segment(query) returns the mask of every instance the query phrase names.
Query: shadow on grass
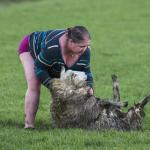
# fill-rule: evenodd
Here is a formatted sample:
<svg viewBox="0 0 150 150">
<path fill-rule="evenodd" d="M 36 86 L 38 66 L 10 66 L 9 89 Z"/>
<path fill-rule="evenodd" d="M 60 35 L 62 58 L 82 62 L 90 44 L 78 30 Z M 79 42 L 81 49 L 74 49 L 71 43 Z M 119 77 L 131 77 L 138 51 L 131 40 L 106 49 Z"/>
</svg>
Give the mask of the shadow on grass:
<svg viewBox="0 0 150 150">
<path fill-rule="evenodd" d="M 101 147 L 105 146 L 104 142 L 100 141 L 94 141 L 90 140 L 92 141 L 87 141 L 84 143 L 86 147 L 95 147 L 93 146 L 97 147 Z"/>
<path fill-rule="evenodd" d="M 26 1 L 36 2 L 38 0 L 0 0 L 0 4 L 5 4 L 6 5 L 15 3 L 28 2 Z"/>
<path fill-rule="evenodd" d="M 0 128 L 16 128 L 23 129 L 24 127 L 24 123 L 23 122 L 19 122 L 15 120 L 7 119 L 9 120 L 0 120 Z M 50 123 L 39 120 L 38 120 L 35 125 L 35 130 L 41 131 L 45 131 L 48 130 L 53 129 L 51 124 Z"/>
<path fill-rule="evenodd" d="M 7 119 L 9 120 L 0 120 L 0 126 L 3 127 L 8 127 L 19 128 L 23 128 L 24 126 L 24 124 L 19 122 L 15 120 Z"/>
<path fill-rule="evenodd" d="M 35 130 L 42 131 L 50 130 L 53 129 L 52 124 L 51 123 L 44 120 L 40 120 L 36 121 L 35 127 L 36 126 Z"/>
</svg>

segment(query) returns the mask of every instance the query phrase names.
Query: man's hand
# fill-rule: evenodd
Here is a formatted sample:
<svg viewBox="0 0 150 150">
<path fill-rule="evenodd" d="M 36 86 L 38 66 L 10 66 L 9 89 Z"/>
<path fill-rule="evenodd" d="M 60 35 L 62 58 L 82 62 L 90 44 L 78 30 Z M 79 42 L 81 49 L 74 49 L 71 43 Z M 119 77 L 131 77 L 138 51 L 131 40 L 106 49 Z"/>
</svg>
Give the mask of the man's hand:
<svg viewBox="0 0 150 150">
<path fill-rule="evenodd" d="M 94 93 L 93 89 L 90 87 L 89 88 L 87 92 L 88 96 L 92 96 Z"/>
</svg>

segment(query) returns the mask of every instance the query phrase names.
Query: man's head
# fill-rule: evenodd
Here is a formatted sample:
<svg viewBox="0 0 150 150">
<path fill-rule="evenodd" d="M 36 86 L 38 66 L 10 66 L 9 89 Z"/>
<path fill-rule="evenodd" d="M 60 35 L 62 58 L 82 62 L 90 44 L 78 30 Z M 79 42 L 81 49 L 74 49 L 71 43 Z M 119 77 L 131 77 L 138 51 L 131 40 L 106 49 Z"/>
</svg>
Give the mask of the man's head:
<svg viewBox="0 0 150 150">
<path fill-rule="evenodd" d="M 88 31 L 85 27 L 81 26 L 77 26 L 69 28 L 68 27 L 66 35 L 67 37 L 67 41 L 66 46 L 68 50 L 74 54 L 81 54 L 85 51 L 88 46 L 90 46 L 91 39 L 90 35 Z"/>
</svg>

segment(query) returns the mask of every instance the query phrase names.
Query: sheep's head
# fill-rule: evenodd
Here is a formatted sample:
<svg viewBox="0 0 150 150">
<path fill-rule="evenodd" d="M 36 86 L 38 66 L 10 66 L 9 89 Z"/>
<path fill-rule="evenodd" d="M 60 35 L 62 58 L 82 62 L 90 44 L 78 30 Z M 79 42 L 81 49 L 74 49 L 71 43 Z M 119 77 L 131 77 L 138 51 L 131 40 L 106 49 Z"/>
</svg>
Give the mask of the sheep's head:
<svg viewBox="0 0 150 150">
<path fill-rule="evenodd" d="M 76 87 L 77 88 L 83 87 L 86 86 L 87 74 L 86 76 L 85 72 L 78 71 L 68 70 L 66 72 L 64 67 L 62 67 L 62 69 L 60 79 L 65 82 L 69 85 L 72 85 Z"/>
<path fill-rule="evenodd" d="M 138 119 L 144 118 L 145 114 L 143 109 L 141 108 L 139 103 L 136 104 L 128 110 L 128 117 L 132 120 L 137 119 L 140 118 Z"/>
<path fill-rule="evenodd" d="M 130 124 L 131 128 L 136 129 L 141 129 L 142 127 L 142 122 L 145 115 L 144 111 L 144 107 L 150 100 L 150 95 L 147 96 L 140 102 L 134 105 L 134 107 L 132 107 L 128 110 L 127 117 L 128 121 Z"/>
</svg>

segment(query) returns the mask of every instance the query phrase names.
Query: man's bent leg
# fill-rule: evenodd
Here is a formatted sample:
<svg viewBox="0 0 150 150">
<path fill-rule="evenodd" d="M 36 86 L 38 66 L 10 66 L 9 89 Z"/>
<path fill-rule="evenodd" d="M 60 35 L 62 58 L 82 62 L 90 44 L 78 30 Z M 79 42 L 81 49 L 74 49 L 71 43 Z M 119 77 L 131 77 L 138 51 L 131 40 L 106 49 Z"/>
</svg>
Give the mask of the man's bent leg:
<svg viewBox="0 0 150 150">
<path fill-rule="evenodd" d="M 25 52 L 21 54 L 20 55 L 20 59 L 23 65 L 24 70 L 27 83 L 27 89 L 25 97 L 25 128 L 34 128 L 34 125 L 36 113 L 38 109 L 40 93 L 40 87 L 41 85 L 35 74 L 34 69 L 34 61 L 32 57 L 29 52 Z"/>
</svg>

